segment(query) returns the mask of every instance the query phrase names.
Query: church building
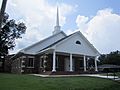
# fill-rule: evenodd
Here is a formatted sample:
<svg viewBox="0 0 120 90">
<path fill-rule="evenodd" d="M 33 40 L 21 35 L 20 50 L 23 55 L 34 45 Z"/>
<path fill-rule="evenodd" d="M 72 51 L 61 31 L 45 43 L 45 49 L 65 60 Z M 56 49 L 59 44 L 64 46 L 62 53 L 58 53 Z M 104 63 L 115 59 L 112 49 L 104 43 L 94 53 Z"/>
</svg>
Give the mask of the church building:
<svg viewBox="0 0 120 90">
<path fill-rule="evenodd" d="M 83 73 L 93 71 L 91 72 L 96 72 L 98 71 L 97 64 L 98 59 L 97 58 L 100 54 L 96 49 L 84 36 L 80 31 L 78 31 L 69 35 L 66 35 L 62 30 L 61 32 L 61 28 L 59 24 L 59 12 L 57 7 L 57 12 L 56 25 L 54 28 L 53 34 L 49 37 L 34 44 L 28 47 L 21 50 L 12 57 L 12 68 L 11 72 L 14 73 L 20 73 L 18 74 L 27 73 L 34 73 L 47 74 L 64 73 L 62 74 L 69 73 Z"/>
</svg>

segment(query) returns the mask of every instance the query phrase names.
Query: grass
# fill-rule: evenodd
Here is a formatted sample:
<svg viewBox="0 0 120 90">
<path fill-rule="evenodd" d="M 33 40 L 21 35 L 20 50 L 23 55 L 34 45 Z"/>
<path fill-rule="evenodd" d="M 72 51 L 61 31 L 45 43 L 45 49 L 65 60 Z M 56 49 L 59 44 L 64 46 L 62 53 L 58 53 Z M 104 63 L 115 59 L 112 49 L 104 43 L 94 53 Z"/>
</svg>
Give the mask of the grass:
<svg viewBox="0 0 120 90">
<path fill-rule="evenodd" d="M 111 80 L 98 78 L 86 77 L 69 77 L 53 78 L 47 78 L 37 77 L 28 75 L 24 75 L 8 74 L 0 74 L 0 90 L 120 90 L 120 83 L 116 82 Z"/>
</svg>

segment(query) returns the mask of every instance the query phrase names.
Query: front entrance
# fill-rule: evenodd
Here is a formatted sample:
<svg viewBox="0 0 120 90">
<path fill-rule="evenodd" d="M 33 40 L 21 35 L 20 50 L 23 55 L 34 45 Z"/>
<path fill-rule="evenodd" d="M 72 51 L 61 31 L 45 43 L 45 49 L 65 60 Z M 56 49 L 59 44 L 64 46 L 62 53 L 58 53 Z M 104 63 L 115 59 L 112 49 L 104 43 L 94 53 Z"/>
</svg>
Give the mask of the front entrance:
<svg viewBox="0 0 120 90">
<path fill-rule="evenodd" d="M 65 67 L 65 71 L 70 71 L 70 59 L 69 58 L 65 58 L 65 65 L 64 63 Z M 73 72 L 75 70 L 74 61 L 74 59 L 72 59 L 72 66 Z"/>
</svg>

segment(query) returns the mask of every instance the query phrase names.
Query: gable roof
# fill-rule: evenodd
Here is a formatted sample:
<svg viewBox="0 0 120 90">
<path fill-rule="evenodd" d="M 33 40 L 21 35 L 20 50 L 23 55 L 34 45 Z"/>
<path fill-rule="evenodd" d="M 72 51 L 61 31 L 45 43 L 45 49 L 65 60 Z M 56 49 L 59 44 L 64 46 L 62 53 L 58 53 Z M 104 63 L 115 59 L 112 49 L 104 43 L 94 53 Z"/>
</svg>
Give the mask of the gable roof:
<svg viewBox="0 0 120 90">
<path fill-rule="evenodd" d="M 67 35 L 62 31 L 58 33 L 50 36 L 49 37 L 42 40 L 38 42 L 27 47 L 19 51 L 20 52 L 24 53 L 24 51 L 30 48 L 32 48 L 32 47 L 37 45 L 55 36 L 56 36 L 61 33 L 66 37 Z"/>
<path fill-rule="evenodd" d="M 71 34 L 59 40 L 48 46 L 39 51 L 38 53 L 41 51 L 53 46 L 66 39 L 72 35 L 74 34 L 75 33 Z"/>
<path fill-rule="evenodd" d="M 44 50 L 52 47 L 53 46 L 54 46 L 62 42 L 72 36 L 78 33 L 85 41 L 96 53 L 100 54 L 94 46 L 88 41 L 80 31 L 78 31 L 74 33 L 69 35 L 70 36 L 66 36 L 66 37 L 59 40 L 48 46 L 38 52 L 39 53 Z"/>
</svg>

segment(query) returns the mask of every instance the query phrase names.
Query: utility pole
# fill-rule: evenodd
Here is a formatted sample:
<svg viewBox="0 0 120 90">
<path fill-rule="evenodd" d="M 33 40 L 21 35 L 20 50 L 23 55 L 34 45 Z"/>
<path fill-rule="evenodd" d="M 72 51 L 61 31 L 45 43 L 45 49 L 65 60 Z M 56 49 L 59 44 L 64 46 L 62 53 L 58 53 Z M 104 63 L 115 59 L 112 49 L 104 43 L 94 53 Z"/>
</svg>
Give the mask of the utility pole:
<svg viewBox="0 0 120 90">
<path fill-rule="evenodd" d="M 0 12 L 0 29 L 1 31 L 3 17 L 4 15 L 7 2 L 7 0 L 3 0 L 2 3 L 1 9 Z"/>
<path fill-rule="evenodd" d="M 2 39 L 1 36 L 2 27 L 3 17 L 4 15 L 7 2 L 7 0 L 2 0 L 2 3 L 0 11 L 0 63 L 2 60 L 2 70 L 4 73 L 4 65 L 5 59 L 3 59 L 2 53 L 1 50 L 2 52 L 1 39 Z"/>
</svg>

